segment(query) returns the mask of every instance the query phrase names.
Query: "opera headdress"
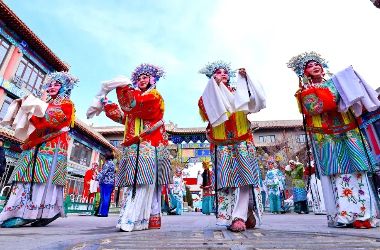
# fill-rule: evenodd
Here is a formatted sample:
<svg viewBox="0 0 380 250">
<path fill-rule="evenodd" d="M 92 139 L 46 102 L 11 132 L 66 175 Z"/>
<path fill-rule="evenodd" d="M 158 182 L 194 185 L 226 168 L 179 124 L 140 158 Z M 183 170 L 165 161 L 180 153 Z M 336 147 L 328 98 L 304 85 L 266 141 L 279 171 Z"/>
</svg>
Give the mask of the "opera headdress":
<svg viewBox="0 0 380 250">
<path fill-rule="evenodd" d="M 49 74 L 44 81 L 42 86 L 42 90 L 45 90 L 49 88 L 49 86 L 52 82 L 56 82 L 60 84 L 62 86 L 59 91 L 57 97 L 54 99 L 59 100 L 65 98 L 69 99 L 71 95 L 71 90 L 76 86 L 79 81 L 79 79 L 67 72 L 56 72 Z"/>
<path fill-rule="evenodd" d="M 217 70 L 222 68 L 226 71 L 227 71 L 230 78 L 235 77 L 236 75 L 236 71 L 233 71 L 231 68 L 231 64 L 221 60 L 219 60 L 214 62 L 206 64 L 205 67 L 199 70 L 198 73 L 203 74 L 204 74 L 209 78 L 210 78 L 214 75 Z"/>
<path fill-rule="evenodd" d="M 162 67 L 157 66 L 153 64 L 147 63 L 143 63 L 138 66 L 135 69 L 132 73 L 131 77 L 131 81 L 136 88 L 138 79 L 141 75 L 145 75 L 152 76 L 154 77 L 154 81 L 157 82 L 161 77 L 165 77 L 165 72 Z"/>
</svg>

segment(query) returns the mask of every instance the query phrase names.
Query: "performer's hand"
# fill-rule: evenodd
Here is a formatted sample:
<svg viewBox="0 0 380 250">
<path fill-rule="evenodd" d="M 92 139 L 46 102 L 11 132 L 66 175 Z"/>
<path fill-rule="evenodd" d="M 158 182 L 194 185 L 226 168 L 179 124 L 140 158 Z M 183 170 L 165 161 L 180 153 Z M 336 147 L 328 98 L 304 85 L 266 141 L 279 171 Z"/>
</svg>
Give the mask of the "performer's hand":
<svg viewBox="0 0 380 250">
<path fill-rule="evenodd" d="M 48 90 L 46 88 L 46 91 L 45 89 L 41 98 L 42 101 L 46 102 L 48 94 Z"/>
<path fill-rule="evenodd" d="M 222 79 L 216 76 L 213 76 L 214 79 L 218 85 L 219 85 L 222 80 Z"/>
<path fill-rule="evenodd" d="M 247 78 L 247 77 L 246 73 L 245 68 L 240 68 L 239 70 L 239 74 L 245 78 Z"/>
<path fill-rule="evenodd" d="M 108 104 L 108 99 L 105 95 L 104 97 L 102 97 L 101 101 L 104 107 L 105 106 Z"/>
<path fill-rule="evenodd" d="M 16 99 L 16 101 L 17 101 L 19 106 L 22 106 L 23 99 Z"/>
</svg>

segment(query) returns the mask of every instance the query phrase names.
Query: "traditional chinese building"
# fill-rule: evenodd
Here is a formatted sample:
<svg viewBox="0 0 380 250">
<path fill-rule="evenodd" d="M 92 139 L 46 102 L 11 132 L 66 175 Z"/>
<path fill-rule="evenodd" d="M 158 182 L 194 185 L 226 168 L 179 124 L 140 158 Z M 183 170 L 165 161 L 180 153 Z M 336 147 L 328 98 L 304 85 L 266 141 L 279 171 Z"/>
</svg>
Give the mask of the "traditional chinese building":
<svg viewBox="0 0 380 250">
<path fill-rule="evenodd" d="M 4 2 L 0 1 L 0 122 L 2 121 L 10 105 L 14 100 L 29 94 L 39 95 L 42 83 L 45 79 L 46 75 L 54 71 L 69 71 L 70 66 L 59 58 L 47 46 Z M 104 162 L 104 156 L 106 152 L 119 151 L 114 147 L 100 134 L 80 120 L 76 118 L 74 127 L 70 131 L 70 142 L 68 150 L 68 183 L 67 187 L 79 193 L 81 192 L 84 174 L 90 167 L 93 162 Z M 18 158 L 21 151 L 20 147 L 23 142 L 14 137 L 14 131 L 7 127 L 0 126 L 0 134 L 5 140 L 4 146 L 8 163 L 6 177 L 2 179 L 6 182 Z"/>
<path fill-rule="evenodd" d="M 3 1 L 0 1 L 0 122 L 2 121 L 12 101 L 31 93 L 36 94 L 40 91 L 41 85 L 46 75 L 53 71 L 69 71 L 69 65 L 58 58 L 30 28 L 24 23 L 19 18 Z M 20 152 L 20 141 L 14 138 L 12 132 L 0 127 L 0 135 L 4 137 L 5 141 L 6 156 L 9 161 L 17 159 Z"/>
</svg>

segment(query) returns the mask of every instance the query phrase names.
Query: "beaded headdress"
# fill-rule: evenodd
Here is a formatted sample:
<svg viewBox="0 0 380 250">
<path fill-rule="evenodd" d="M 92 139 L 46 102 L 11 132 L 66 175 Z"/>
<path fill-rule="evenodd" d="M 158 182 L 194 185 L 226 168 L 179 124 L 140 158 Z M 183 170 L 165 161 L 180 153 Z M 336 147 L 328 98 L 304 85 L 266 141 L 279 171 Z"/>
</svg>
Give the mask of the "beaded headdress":
<svg viewBox="0 0 380 250">
<path fill-rule="evenodd" d="M 269 164 L 272 163 L 275 169 L 276 168 L 278 167 L 276 161 L 273 157 L 271 157 L 267 159 L 267 167 L 269 170 Z"/>
<path fill-rule="evenodd" d="M 313 51 L 309 52 L 311 53 L 305 52 L 297 56 L 291 58 L 287 64 L 287 67 L 292 69 L 299 77 L 303 77 L 304 75 L 304 70 L 307 63 L 311 61 L 315 61 L 321 64 L 322 68 L 328 68 L 327 61 L 323 58 L 317 53 Z"/>
<path fill-rule="evenodd" d="M 199 70 L 198 73 L 203 74 L 204 74 L 209 78 L 210 78 L 214 75 L 217 70 L 222 68 L 227 71 L 230 78 L 237 76 L 236 75 L 236 71 L 233 71 L 231 68 L 231 64 L 221 60 L 206 64 L 205 67 Z"/>
<path fill-rule="evenodd" d="M 165 77 L 165 72 L 162 67 L 159 67 L 155 65 L 147 63 L 143 63 L 136 67 L 131 76 L 131 80 L 134 86 L 136 87 L 139 76 L 143 74 L 153 76 L 156 83 L 161 77 Z"/>
<path fill-rule="evenodd" d="M 56 98 L 52 101 L 57 104 L 66 98 L 69 99 L 71 95 L 71 90 L 76 86 L 79 81 L 79 79 L 67 72 L 55 72 L 50 74 L 49 74 L 44 81 L 42 86 L 42 90 L 47 90 L 52 82 L 57 82 L 61 84 L 61 87 L 58 93 Z"/>
</svg>

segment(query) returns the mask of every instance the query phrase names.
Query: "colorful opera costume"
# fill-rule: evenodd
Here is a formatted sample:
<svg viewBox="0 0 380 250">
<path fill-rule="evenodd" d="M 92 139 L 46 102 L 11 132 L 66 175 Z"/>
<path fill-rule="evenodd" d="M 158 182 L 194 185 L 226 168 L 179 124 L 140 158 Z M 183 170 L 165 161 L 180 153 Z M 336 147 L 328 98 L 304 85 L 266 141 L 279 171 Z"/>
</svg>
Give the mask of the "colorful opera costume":
<svg viewBox="0 0 380 250">
<path fill-rule="evenodd" d="M 217 224 L 229 227 L 233 230 L 238 231 L 245 230 L 246 226 L 244 224 L 247 220 L 250 193 L 255 196 L 255 201 L 257 214 L 260 220 L 262 212 L 261 188 L 262 184 L 258 163 L 256 157 L 256 150 L 253 141 L 252 133 L 249 120 L 247 118 L 247 114 L 258 112 L 265 107 L 265 95 L 260 84 L 252 81 L 246 73 L 244 69 L 240 69 L 237 79 L 236 90 L 232 89 L 229 85 L 230 78 L 235 76 L 235 72 L 231 70 L 230 65 L 222 61 L 219 61 L 209 64 L 198 72 L 206 75 L 209 79 L 208 83 L 204 92 L 198 103 L 202 119 L 208 122 L 208 126 L 206 130 L 206 135 L 211 145 L 211 150 L 213 165 L 216 194 L 215 196 L 217 209 Z"/>
<path fill-rule="evenodd" d="M 116 186 L 130 188 L 126 193 L 125 203 L 122 208 L 117 226 L 121 231 L 128 231 L 148 229 L 150 219 L 154 218 L 152 228 L 160 224 L 161 206 L 161 185 L 169 183 L 170 177 L 170 164 L 167 134 L 165 130 L 163 117 L 165 108 L 164 101 L 161 95 L 156 89 L 156 83 L 164 74 L 163 69 L 151 64 L 140 64 L 132 73 L 131 81 L 122 75 L 106 82 L 102 82 L 102 88 L 95 98 L 87 113 L 87 117 L 91 117 L 95 114 L 99 114 L 103 109 L 109 118 L 118 123 L 125 125 L 124 141 L 121 145 L 125 146 L 116 179 Z M 120 107 L 103 96 L 115 88 Z M 141 79 L 147 78 L 149 82 L 144 89 L 140 89 L 138 85 Z"/>
<path fill-rule="evenodd" d="M 376 110 L 380 105 L 377 94 L 351 66 L 344 70 L 337 73 L 329 79 L 325 79 L 324 69 L 328 68 L 326 61 L 318 53 L 304 53 L 292 58 L 287 65 L 295 71 L 299 78 L 300 87 L 295 96 L 298 102 L 300 111 L 303 115 L 307 132 L 311 142 L 311 147 L 317 174 L 321 181 L 329 226 L 337 226 L 352 225 L 357 228 L 363 227 L 368 228 L 377 226 L 375 198 L 367 173 L 374 170 L 374 160 L 369 150 L 367 143 L 358 128 L 356 117 L 360 116 L 364 108 L 369 111 Z"/>
<path fill-rule="evenodd" d="M 267 167 L 268 171 L 267 171 L 265 179 L 263 183 L 269 200 L 270 208 L 270 212 L 275 213 L 281 213 L 281 211 L 284 211 L 283 205 L 284 199 L 284 191 L 286 188 L 286 180 L 284 175 L 277 167 L 277 163 L 273 158 L 269 158 L 267 162 Z"/>
<path fill-rule="evenodd" d="M 293 192 L 294 212 L 299 213 L 303 212 L 308 215 L 307 195 L 306 186 L 303 180 L 304 174 L 304 166 L 302 163 L 291 160 L 290 162 L 289 160 L 289 165 L 285 167 L 285 173 L 291 177 L 292 178 L 293 190 Z"/>
<path fill-rule="evenodd" d="M 211 170 L 212 166 L 212 163 L 207 161 L 203 161 L 202 163 L 204 170 L 203 174 L 202 175 L 202 183 L 200 187 L 202 190 L 202 213 L 205 214 L 209 215 L 214 212 L 214 206 L 215 196 L 213 193 L 214 189 L 213 182 L 213 171 Z"/>
<path fill-rule="evenodd" d="M 74 125 L 75 113 L 74 105 L 70 99 L 70 93 L 74 86 L 79 80 L 66 72 L 59 72 L 48 75 L 44 82 L 43 89 L 45 93 L 41 100 L 29 95 L 21 100 L 16 100 L 12 103 L 2 125 L 11 125 L 15 130 L 15 136 L 24 141 L 23 151 L 10 179 L 12 183 L 11 195 L 0 216 L 1 227 L 14 227 L 32 223 L 32 226 L 45 226 L 59 217 L 65 217 L 63 202 L 63 190 L 66 182 L 67 168 L 67 152 L 69 137 L 69 127 Z M 47 90 L 51 93 L 52 86 L 58 86 L 59 90 L 53 95 L 47 95 Z"/>
<path fill-rule="evenodd" d="M 172 214 L 181 215 L 182 213 L 183 208 L 182 204 L 183 202 L 183 198 L 186 194 L 185 184 L 183 179 L 182 176 L 182 169 L 177 167 L 175 175 L 173 177 L 173 181 L 171 185 L 170 186 L 170 190 L 171 194 L 170 197 L 172 197 L 171 202 L 172 207 L 168 213 L 168 214 Z"/>
</svg>

